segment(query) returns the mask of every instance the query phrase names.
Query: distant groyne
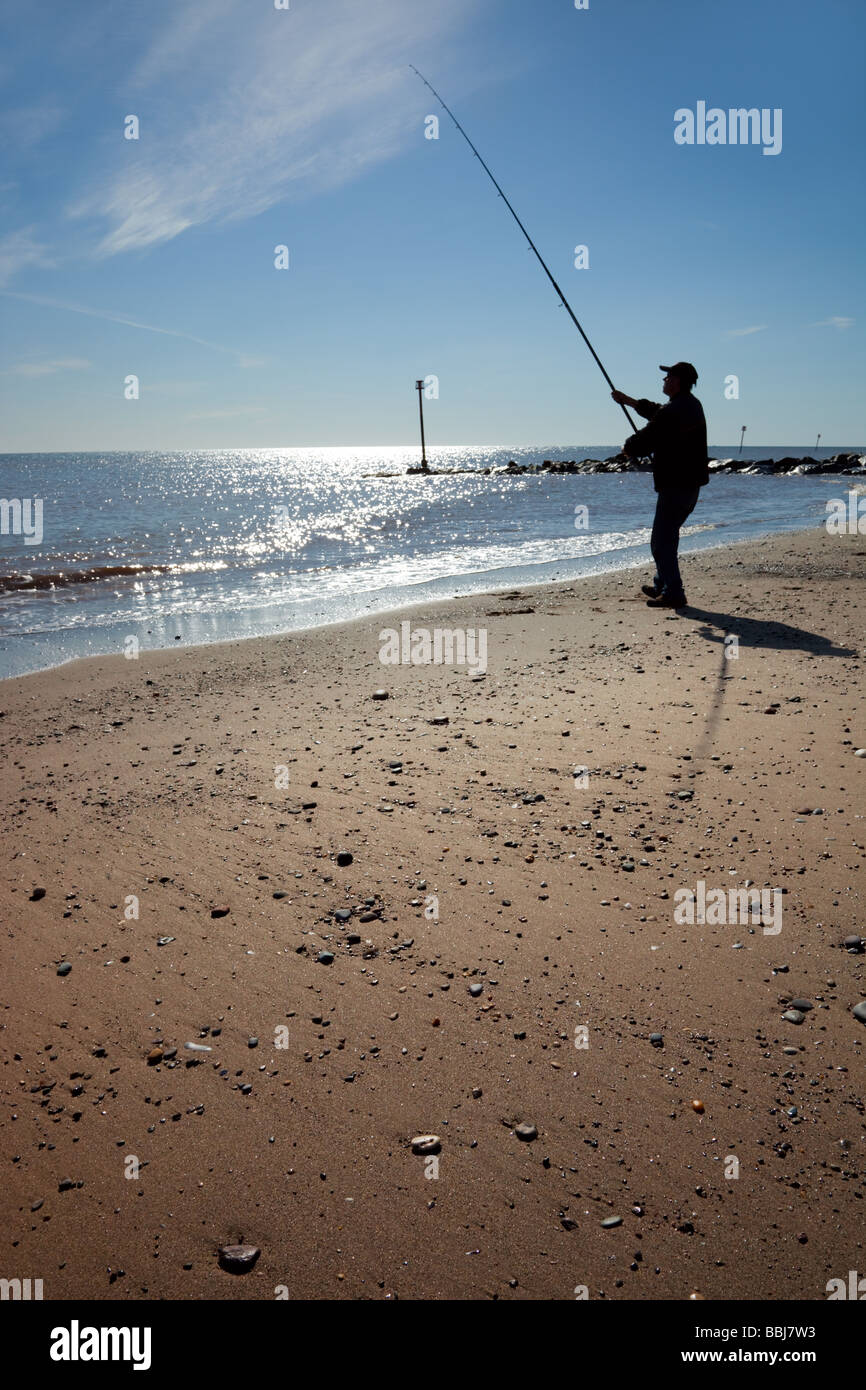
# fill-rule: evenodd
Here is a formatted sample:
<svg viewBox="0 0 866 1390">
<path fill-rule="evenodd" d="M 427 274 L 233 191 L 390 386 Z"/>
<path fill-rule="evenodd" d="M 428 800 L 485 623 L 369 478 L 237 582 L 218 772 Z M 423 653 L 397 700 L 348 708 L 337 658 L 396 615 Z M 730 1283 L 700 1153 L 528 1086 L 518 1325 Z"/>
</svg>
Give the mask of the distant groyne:
<svg viewBox="0 0 866 1390">
<path fill-rule="evenodd" d="M 588 475 L 652 471 L 652 462 L 649 458 L 631 459 L 616 455 L 602 460 L 592 459 L 557 461 L 547 459 L 537 463 L 518 463 L 513 460 L 504 465 L 476 469 L 463 467 L 447 468 L 409 467 L 405 474 L 417 476 L 445 476 L 476 473 L 485 476 L 511 476 L 549 474 L 571 474 Z M 709 460 L 709 470 L 712 475 L 739 474 L 748 476 L 778 474 L 807 476 L 821 474 L 866 475 L 866 454 L 841 453 L 820 461 L 810 456 L 755 460 L 741 457 Z M 398 473 L 384 472 L 369 476 L 385 477 L 406 476 Z"/>
</svg>

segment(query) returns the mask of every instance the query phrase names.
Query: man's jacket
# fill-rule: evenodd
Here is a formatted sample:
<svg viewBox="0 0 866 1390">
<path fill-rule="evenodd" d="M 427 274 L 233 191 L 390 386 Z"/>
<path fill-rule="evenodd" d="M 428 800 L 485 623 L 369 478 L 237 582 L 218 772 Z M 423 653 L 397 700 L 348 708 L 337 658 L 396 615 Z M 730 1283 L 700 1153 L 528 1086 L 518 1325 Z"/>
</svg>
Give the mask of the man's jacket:
<svg viewBox="0 0 866 1390">
<path fill-rule="evenodd" d="M 691 489 L 705 485 L 709 482 L 706 421 L 701 403 L 689 392 L 681 392 L 663 406 L 642 398 L 636 402 L 635 410 L 650 422 L 626 441 L 623 449 L 631 457 L 653 456 L 653 474 L 655 490 L 672 489 Z"/>
</svg>

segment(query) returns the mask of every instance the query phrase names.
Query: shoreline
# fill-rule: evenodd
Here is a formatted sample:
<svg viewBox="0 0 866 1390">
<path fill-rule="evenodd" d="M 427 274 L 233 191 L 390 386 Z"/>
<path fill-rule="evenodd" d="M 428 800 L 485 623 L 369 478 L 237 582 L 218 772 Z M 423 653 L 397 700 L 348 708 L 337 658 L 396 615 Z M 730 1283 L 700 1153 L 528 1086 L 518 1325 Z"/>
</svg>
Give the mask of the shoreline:
<svg viewBox="0 0 866 1390">
<path fill-rule="evenodd" d="M 487 670 L 379 662 L 381 615 L 282 637 L 92 658 L 4 682 L 0 735 L 9 792 L 3 811 L 4 1004 L 3 1221 L 16 1274 L 39 1273 L 46 1299 L 270 1301 L 282 1285 L 292 1299 L 574 1299 L 577 1285 L 593 1300 L 825 1300 L 827 1282 L 861 1266 L 866 1167 L 862 1070 L 866 1031 L 852 1009 L 866 999 L 866 953 L 843 942 L 863 935 L 865 708 L 861 655 L 866 542 L 817 528 L 690 554 L 684 564 L 689 610 L 650 610 L 625 572 L 429 604 L 423 624 L 487 628 Z M 678 898 L 750 886 L 782 905 L 772 933 L 760 921 L 676 918 Z M 240 1279 L 219 1267 L 218 1248 L 238 1242 L 261 1248 L 255 1269 Z M 413 1136 L 438 1135 L 437 1164 L 411 1152 Z"/>
<path fill-rule="evenodd" d="M 430 599 L 424 598 L 374 609 L 367 615 L 335 619 L 297 628 L 283 628 L 267 634 L 254 633 L 240 637 L 218 637 L 211 640 L 142 648 L 141 652 L 197 651 L 201 649 L 234 645 L 239 642 L 267 641 L 334 629 L 427 606 L 460 602 L 461 598 L 494 596 L 515 588 L 532 592 L 626 573 L 630 570 L 652 565 L 651 559 L 633 559 L 587 575 L 577 575 L 556 580 L 542 579 L 535 581 L 518 580 L 486 589 L 475 590 L 472 594 Z M 687 547 L 691 536 L 682 536 L 680 558 L 759 543 L 774 536 L 808 534 L 824 528 L 824 523 L 819 521 L 809 528 L 800 525 L 759 533 L 747 540 L 720 540 L 715 544 Z M 107 660 L 113 654 L 96 653 L 85 656 L 72 656 L 32 671 L 0 677 L 0 691 L 7 682 L 65 669 L 80 662 Z M 480 572 L 472 571 L 462 575 L 434 581 L 423 580 L 413 587 L 421 587 L 442 582 L 472 582 Z M 635 545 L 598 553 L 594 561 L 648 548 L 644 541 Z M 717 523 L 695 527 L 695 536 L 721 529 Z M 548 562 L 567 566 L 571 561 L 565 559 Z M 175 615 L 180 620 L 189 615 Z M 10 635 L 10 645 L 16 636 Z"/>
</svg>

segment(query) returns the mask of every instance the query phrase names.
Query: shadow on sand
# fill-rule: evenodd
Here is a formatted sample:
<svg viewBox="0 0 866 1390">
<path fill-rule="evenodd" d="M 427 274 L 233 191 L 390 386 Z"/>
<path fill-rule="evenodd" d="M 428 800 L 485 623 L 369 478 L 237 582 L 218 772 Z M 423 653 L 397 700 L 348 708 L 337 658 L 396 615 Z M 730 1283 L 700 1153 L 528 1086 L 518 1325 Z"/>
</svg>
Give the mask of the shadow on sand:
<svg viewBox="0 0 866 1390">
<path fill-rule="evenodd" d="M 720 646 L 720 662 L 712 695 L 708 705 L 705 728 L 695 750 L 695 758 L 698 763 L 711 755 L 723 709 L 726 681 L 730 677 L 725 638 L 736 636 L 739 646 L 803 652 L 813 656 L 852 657 L 858 655 L 854 649 L 838 646 L 826 637 L 783 622 L 731 615 L 688 606 L 679 611 L 680 616 L 698 624 L 698 635 Z"/>
<path fill-rule="evenodd" d="M 754 648 L 765 647 L 781 650 L 799 650 L 820 656 L 852 657 L 858 654 L 853 648 L 836 646 L 830 639 L 804 629 L 782 622 L 747 617 L 705 610 L 690 605 L 679 611 L 681 617 L 691 620 L 699 624 L 698 633 L 710 642 L 723 643 L 726 636 L 735 635 L 740 645 Z"/>
</svg>

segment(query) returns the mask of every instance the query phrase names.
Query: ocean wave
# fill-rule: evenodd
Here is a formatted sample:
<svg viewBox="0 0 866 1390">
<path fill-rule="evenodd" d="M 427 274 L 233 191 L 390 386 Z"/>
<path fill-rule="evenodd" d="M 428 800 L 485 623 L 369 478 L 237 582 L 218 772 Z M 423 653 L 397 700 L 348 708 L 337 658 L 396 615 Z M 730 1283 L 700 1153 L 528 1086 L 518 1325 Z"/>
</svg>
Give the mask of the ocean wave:
<svg viewBox="0 0 866 1390">
<path fill-rule="evenodd" d="M 139 579 L 146 576 L 168 574 L 177 576 L 224 570 L 229 567 L 224 560 L 198 560 L 189 562 L 125 564 L 105 564 L 77 570 L 35 572 L 31 571 L 0 575 L 0 593 L 53 590 L 64 589 L 77 584 L 97 584 L 102 580 L 125 579 Z"/>
<path fill-rule="evenodd" d="M 75 584 L 94 583 L 104 579 L 138 577 L 145 574 L 168 572 L 177 567 L 167 564 L 144 564 L 140 565 L 104 565 L 82 570 L 51 572 L 35 572 L 0 575 L 0 593 L 24 590 L 47 590 L 67 587 Z"/>
</svg>

